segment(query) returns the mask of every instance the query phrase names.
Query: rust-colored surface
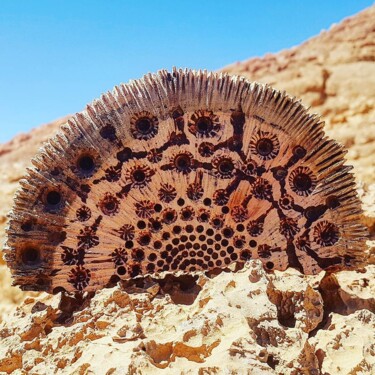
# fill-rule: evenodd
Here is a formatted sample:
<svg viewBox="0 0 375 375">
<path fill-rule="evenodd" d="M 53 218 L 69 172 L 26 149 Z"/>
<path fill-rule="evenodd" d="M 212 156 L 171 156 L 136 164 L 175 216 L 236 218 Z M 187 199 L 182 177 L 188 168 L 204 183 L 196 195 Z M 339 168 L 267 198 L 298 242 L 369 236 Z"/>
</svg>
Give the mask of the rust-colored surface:
<svg viewBox="0 0 375 375">
<path fill-rule="evenodd" d="M 323 124 L 319 118 L 308 113 L 300 103 L 277 91 L 233 76 L 185 70 L 159 71 L 127 85 L 119 86 L 87 107 L 86 111 L 75 116 L 44 147 L 33 159 L 34 167 L 21 183 L 10 218 L 6 255 L 16 283 L 24 290 L 67 291 L 92 291 L 118 280 L 163 273 L 192 273 L 228 267 L 231 263 L 260 258 L 267 271 L 284 270 L 291 266 L 306 274 L 316 274 L 323 270 L 354 269 L 366 260 L 365 227 L 360 224 L 360 205 L 350 168 L 344 165 L 344 149 L 323 134 Z"/>
</svg>

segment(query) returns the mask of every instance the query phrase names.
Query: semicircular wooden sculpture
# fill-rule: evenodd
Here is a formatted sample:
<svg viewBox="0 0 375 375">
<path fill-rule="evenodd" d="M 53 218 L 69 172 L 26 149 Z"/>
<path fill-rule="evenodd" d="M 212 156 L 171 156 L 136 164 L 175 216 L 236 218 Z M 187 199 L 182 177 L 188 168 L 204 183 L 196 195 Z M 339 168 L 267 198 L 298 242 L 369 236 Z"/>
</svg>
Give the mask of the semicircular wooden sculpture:
<svg viewBox="0 0 375 375">
<path fill-rule="evenodd" d="M 112 281 L 162 273 L 195 272 L 227 267 L 230 263 L 260 258 L 266 270 L 284 270 L 290 266 L 306 274 L 315 274 L 323 270 L 352 269 L 364 263 L 366 230 L 360 223 L 361 206 L 350 167 L 344 164 L 344 148 L 324 135 L 322 121 L 315 115 L 310 114 L 300 102 L 267 86 L 250 82 L 240 77 L 197 71 L 175 69 L 171 72 L 163 70 L 115 88 L 74 116 L 46 143 L 33 160 L 34 167 L 29 169 L 16 196 L 7 231 L 6 260 L 12 272 L 15 283 L 25 290 L 62 291 L 92 291 L 103 287 Z"/>
</svg>

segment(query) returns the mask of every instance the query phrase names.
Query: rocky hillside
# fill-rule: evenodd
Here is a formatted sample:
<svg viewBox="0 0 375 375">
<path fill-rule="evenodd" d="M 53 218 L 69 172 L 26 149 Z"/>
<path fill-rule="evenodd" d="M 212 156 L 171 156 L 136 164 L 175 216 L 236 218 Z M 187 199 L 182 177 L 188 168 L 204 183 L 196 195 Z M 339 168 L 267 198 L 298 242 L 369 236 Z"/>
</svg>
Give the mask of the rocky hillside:
<svg viewBox="0 0 375 375">
<path fill-rule="evenodd" d="M 326 122 L 326 129 L 328 134 L 343 143 L 349 149 L 348 158 L 351 164 L 355 166 L 355 172 L 359 181 L 368 182 L 373 182 L 373 173 L 375 165 L 375 91 L 375 8 L 373 7 L 353 17 L 346 19 L 339 24 L 311 39 L 299 46 L 276 54 L 269 54 L 262 58 L 253 58 L 245 62 L 236 63 L 223 69 L 227 72 L 244 76 L 251 80 L 266 83 L 280 90 L 302 99 L 303 104 L 312 107 L 313 111 L 321 114 Z"/>
<path fill-rule="evenodd" d="M 224 366 L 231 373 L 245 374 L 250 367 L 253 374 L 375 374 L 375 178 L 375 6 L 346 20 L 297 47 L 226 67 L 224 71 L 245 76 L 249 79 L 267 83 L 298 97 L 326 120 L 326 132 L 347 146 L 349 163 L 353 164 L 365 212 L 362 219 L 370 231 L 369 251 L 371 264 L 359 272 L 341 272 L 333 276 L 304 276 L 293 270 L 268 276 L 256 262 L 248 264 L 243 270 L 196 278 L 169 278 L 160 283 L 150 279 L 106 289 L 89 298 L 77 302 L 73 298 L 20 292 L 17 288 L 10 287 L 9 273 L 4 265 L 0 267 L 0 373 L 29 374 L 71 373 L 84 374 L 222 374 Z M 0 240 L 4 238 L 5 216 L 12 203 L 12 198 L 18 182 L 36 149 L 66 120 L 62 119 L 15 138 L 9 143 L 0 146 Z"/>
</svg>

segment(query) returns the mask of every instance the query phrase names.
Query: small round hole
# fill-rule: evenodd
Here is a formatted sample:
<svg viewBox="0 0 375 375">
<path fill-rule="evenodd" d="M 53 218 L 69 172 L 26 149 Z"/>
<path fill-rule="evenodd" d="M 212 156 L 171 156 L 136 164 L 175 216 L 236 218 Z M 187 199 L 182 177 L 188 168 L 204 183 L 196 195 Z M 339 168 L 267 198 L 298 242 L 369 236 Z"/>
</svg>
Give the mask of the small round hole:
<svg viewBox="0 0 375 375">
<path fill-rule="evenodd" d="M 186 155 L 182 154 L 182 155 L 177 156 L 175 160 L 176 167 L 180 170 L 185 170 L 190 167 L 190 159 L 188 155 Z"/>
<path fill-rule="evenodd" d="M 274 175 L 275 179 L 279 181 L 284 180 L 287 175 L 288 172 L 286 168 L 282 167 L 276 167 L 274 170 Z"/>
<path fill-rule="evenodd" d="M 105 209 L 109 212 L 111 212 L 115 211 L 116 207 L 116 203 L 113 201 L 109 201 L 104 204 Z"/>
<path fill-rule="evenodd" d="M 228 238 L 232 237 L 234 233 L 232 229 L 228 227 L 226 228 L 224 228 L 223 231 L 223 235 L 227 238 Z"/>
<path fill-rule="evenodd" d="M 206 198 L 203 200 L 203 204 L 207 206 L 210 206 L 212 202 L 210 198 Z"/>
<path fill-rule="evenodd" d="M 117 273 L 120 275 L 125 275 L 126 273 L 126 271 L 125 267 L 121 266 L 117 268 Z"/>
<path fill-rule="evenodd" d="M 225 214 L 229 213 L 229 207 L 227 206 L 223 206 L 222 209 L 222 213 Z"/>
<path fill-rule="evenodd" d="M 125 243 L 125 247 L 130 249 L 130 247 L 131 249 L 134 245 L 133 241 L 126 241 Z"/>
<path fill-rule="evenodd" d="M 228 246 L 227 248 L 227 252 L 230 254 L 234 252 L 234 247 L 232 246 Z"/>
<path fill-rule="evenodd" d="M 218 170 L 223 174 L 227 174 L 232 172 L 234 168 L 234 166 L 233 162 L 229 159 L 225 159 L 223 160 L 222 160 L 218 167 Z"/>
<path fill-rule="evenodd" d="M 238 259 L 238 255 L 236 253 L 232 253 L 230 256 L 230 258 L 233 262 L 234 261 Z"/>
<path fill-rule="evenodd" d="M 182 228 L 179 226 L 175 226 L 173 227 L 173 231 L 175 234 L 179 234 L 181 232 Z"/>
<path fill-rule="evenodd" d="M 314 188 L 314 183 L 311 177 L 308 173 L 299 173 L 294 176 L 293 180 L 294 189 L 299 191 L 302 192 L 311 191 L 309 190 Z"/>
<path fill-rule="evenodd" d="M 181 213 L 182 217 L 184 220 L 188 220 L 191 219 L 192 215 L 192 211 L 190 210 L 183 210 Z"/>
<path fill-rule="evenodd" d="M 60 203 L 62 198 L 60 193 L 56 191 L 49 191 L 46 198 L 48 205 L 52 206 L 56 206 Z"/>
<path fill-rule="evenodd" d="M 40 260 L 40 255 L 39 250 L 38 250 L 34 248 L 26 248 L 22 253 L 22 262 L 26 265 L 34 266 L 39 264 Z"/>
<path fill-rule="evenodd" d="M 146 233 L 144 234 L 142 234 L 139 239 L 139 243 L 143 246 L 147 246 L 150 243 L 151 239 L 151 238 L 150 234 Z"/>
<path fill-rule="evenodd" d="M 247 260 L 251 258 L 251 252 L 248 250 L 243 250 L 242 252 L 241 250 L 240 258 L 244 260 Z"/>
<path fill-rule="evenodd" d="M 184 199 L 183 198 L 179 198 L 177 201 L 177 203 L 179 206 L 183 206 L 185 203 Z"/>
<path fill-rule="evenodd" d="M 156 249 L 160 249 L 162 246 L 162 242 L 160 241 L 155 241 L 154 244 L 154 248 Z"/>
<path fill-rule="evenodd" d="M 153 261 L 152 262 L 156 260 L 157 259 L 157 255 L 155 253 L 151 253 L 148 257 L 149 261 Z"/>
<path fill-rule="evenodd" d="M 168 224 L 169 224 L 175 221 L 177 217 L 177 216 L 176 212 L 172 209 L 167 209 L 163 214 L 163 220 Z"/>
<path fill-rule="evenodd" d="M 155 231 L 157 231 L 161 230 L 162 226 L 161 222 L 156 220 L 154 222 L 153 220 L 152 227 Z"/>
<path fill-rule="evenodd" d="M 259 140 L 256 145 L 256 148 L 259 154 L 263 156 L 267 156 L 273 152 L 274 148 L 272 140 L 265 138 L 263 138 Z"/>
<path fill-rule="evenodd" d="M 202 213 L 200 216 L 200 220 L 203 222 L 207 222 L 209 218 L 209 217 L 208 213 Z"/>
<path fill-rule="evenodd" d="M 117 138 L 116 133 L 116 129 L 111 125 L 107 125 L 100 130 L 100 135 L 103 136 L 101 137 L 110 141 L 115 141 Z"/>
<path fill-rule="evenodd" d="M 194 231 L 194 227 L 191 225 L 187 225 L 185 229 L 187 233 L 192 233 Z"/>
<path fill-rule="evenodd" d="M 144 171 L 139 169 L 138 169 L 133 172 L 133 177 L 135 181 L 139 183 L 143 182 L 146 178 L 146 175 Z"/>
<path fill-rule="evenodd" d="M 199 154 L 204 157 L 208 157 L 212 155 L 213 155 L 214 151 L 214 146 L 212 143 L 204 142 L 199 145 L 198 150 Z"/>
<path fill-rule="evenodd" d="M 162 210 L 162 206 L 159 204 L 155 204 L 154 209 L 156 212 L 161 212 Z"/>
<path fill-rule="evenodd" d="M 182 242 L 186 242 L 188 239 L 189 238 L 185 235 L 182 235 L 180 238 L 180 239 Z"/>
<path fill-rule="evenodd" d="M 225 247 L 228 246 L 229 243 L 228 240 L 224 239 L 221 241 L 221 245 Z"/>
<path fill-rule="evenodd" d="M 238 224 L 236 228 L 238 230 L 236 231 L 243 232 L 245 228 L 243 224 Z"/>
<path fill-rule="evenodd" d="M 143 134 L 147 135 L 150 131 L 152 126 L 150 119 L 146 118 L 139 118 L 141 119 L 137 120 L 136 124 L 135 124 L 138 131 Z"/>
<path fill-rule="evenodd" d="M 91 173 L 94 171 L 95 167 L 94 161 L 92 157 L 91 156 L 83 155 L 85 156 L 81 156 L 78 160 L 78 167 L 80 171 L 86 174 Z"/>
<path fill-rule="evenodd" d="M 250 240 L 249 244 L 251 248 L 252 246 L 253 248 L 257 246 L 257 242 L 254 240 Z"/>
<path fill-rule="evenodd" d="M 208 117 L 202 117 L 197 120 L 196 125 L 197 129 L 200 134 L 207 134 L 212 128 L 212 122 L 210 118 Z"/>
<path fill-rule="evenodd" d="M 26 222 L 21 225 L 21 229 L 26 232 L 28 232 L 32 230 L 32 224 L 29 220 L 29 222 Z"/>
<path fill-rule="evenodd" d="M 146 223 L 143 221 L 138 221 L 137 223 L 137 227 L 140 229 L 144 229 L 146 227 Z"/>
<path fill-rule="evenodd" d="M 162 235 L 163 240 L 168 240 L 170 237 L 170 233 L 168 232 L 164 232 Z"/>
<path fill-rule="evenodd" d="M 53 169 L 52 169 L 50 173 L 52 174 L 50 175 L 56 176 L 60 175 L 61 171 L 60 168 L 56 167 Z"/>
</svg>

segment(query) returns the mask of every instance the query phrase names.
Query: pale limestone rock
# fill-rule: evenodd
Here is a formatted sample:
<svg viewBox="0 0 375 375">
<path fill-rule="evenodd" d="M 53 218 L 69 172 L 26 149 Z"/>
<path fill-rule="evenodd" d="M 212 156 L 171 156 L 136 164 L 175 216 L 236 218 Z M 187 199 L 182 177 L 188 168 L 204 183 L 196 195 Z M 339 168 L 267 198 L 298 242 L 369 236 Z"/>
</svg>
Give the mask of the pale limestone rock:
<svg viewBox="0 0 375 375">
<path fill-rule="evenodd" d="M 317 290 L 320 280 L 323 276 L 323 272 L 316 277 L 306 277 L 293 270 L 289 270 L 283 273 L 276 271 L 274 276 L 270 276 L 271 280 L 268 286 L 267 293 L 270 300 L 277 306 L 279 322 L 288 327 L 294 327 L 299 328 L 308 333 L 316 328 L 323 318 L 323 301 L 321 295 Z"/>
<path fill-rule="evenodd" d="M 321 364 L 321 374 L 349 375 L 365 375 L 374 373 L 375 365 L 375 315 L 367 310 L 358 310 L 351 315 L 345 316 L 334 313 L 330 314 L 329 324 L 324 330 L 318 331 L 317 335 L 309 340 L 310 344 L 315 345 L 315 351 Z"/>
</svg>

